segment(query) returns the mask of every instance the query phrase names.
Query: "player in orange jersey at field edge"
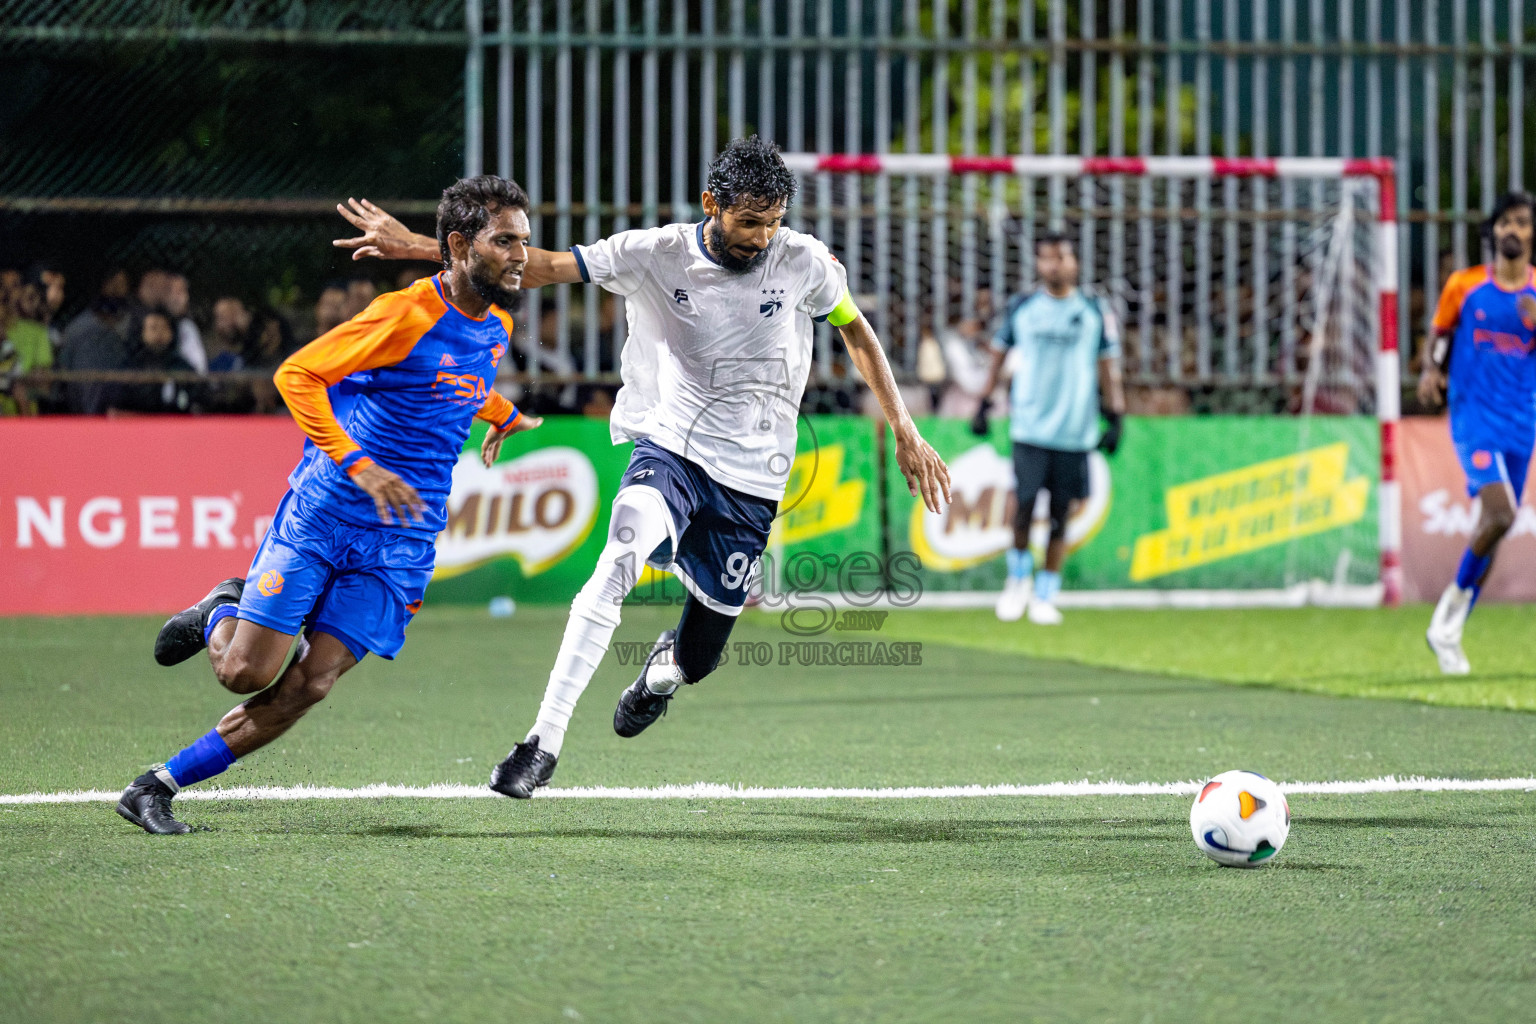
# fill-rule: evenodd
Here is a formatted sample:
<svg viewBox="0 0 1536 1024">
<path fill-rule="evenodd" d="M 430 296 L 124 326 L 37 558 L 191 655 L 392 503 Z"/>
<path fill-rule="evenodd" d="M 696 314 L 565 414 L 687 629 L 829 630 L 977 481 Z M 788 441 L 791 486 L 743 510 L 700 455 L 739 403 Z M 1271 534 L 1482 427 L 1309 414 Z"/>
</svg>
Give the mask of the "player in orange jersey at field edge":
<svg viewBox="0 0 1536 1024">
<path fill-rule="evenodd" d="M 307 438 L 302 457 L 245 579 L 226 580 L 195 605 L 171 618 L 157 636 L 155 656 L 162 665 L 177 664 L 207 646 L 216 677 L 231 692 L 254 695 L 225 715 L 212 732 L 131 783 L 117 808 L 121 816 L 155 834 L 189 832 L 173 815 L 170 801 L 179 789 L 212 776 L 284 733 L 368 652 L 393 659 L 433 572 L 436 536 L 444 526 L 452 473 L 476 417 L 492 424 L 481 450 L 488 466 L 508 435 L 540 424 L 489 387 L 510 342 L 513 322 L 506 310 L 519 286 L 528 258 L 528 197 L 517 184 L 496 176 L 461 180 L 445 191 L 437 213 L 437 235 L 444 271 L 385 296 L 284 361 L 273 379 Z M 297 636 L 296 657 L 282 668 Z"/>
</svg>

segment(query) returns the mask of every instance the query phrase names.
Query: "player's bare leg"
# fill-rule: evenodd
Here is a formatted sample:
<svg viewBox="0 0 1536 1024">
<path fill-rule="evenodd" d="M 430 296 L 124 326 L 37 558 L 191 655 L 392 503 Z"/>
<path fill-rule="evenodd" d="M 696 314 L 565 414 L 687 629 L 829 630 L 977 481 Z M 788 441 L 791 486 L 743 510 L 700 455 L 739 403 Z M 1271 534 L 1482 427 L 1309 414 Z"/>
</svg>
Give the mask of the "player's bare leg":
<svg viewBox="0 0 1536 1024">
<path fill-rule="evenodd" d="M 358 662 L 349 649 L 340 641 L 325 633 L 315 633 L 276 681 L 227 713 L 214 729 L 166 763 L 138 777 L 125 791 L 116 810 L 122 817 L 154 834 L 184 834 L 191 829 L 174 817 L 170 801 L 181 788 L 220 773 L 241 757 L 258 749 L 282 735 L 312 707 L 324 699 L 337 679 Z M 240 662 L 226 653 L 223 663 L 244 670 L 248 662 Z M 274 637 L 286 642 L 293 638 L 268 630 Z"/>
<path fill-rule="evenodd" d="M 295 637 L 249 621 L 230 617 L 219 622 L 210 633 L 208 647 L 210 662 L 219 681 L 226 689 L 238 694 L 254 693 L 267 687 L 277 676 L 294 642 Z M 307 641 L 301 638 L 299 642 L 298 660 L 302 661 L 306 656 Z"/>
<path fill-rule="evenodd" d="M 357 664 L 357 660 L 345 644 L 325 632 L 316 632 L 275 683 L 265 688 L 226 714 L 216 728 L 233 754 L 238 758 L 259 749 L 285 733 L 311 708 L 325 698 L 338 678 Z"/>
<path fill-rule="evenodd" d="M 157 662 L 163 666 L 171 666 L 187 660 L 207 645 L 210 631 L 218 625 L 222 618 L 231 614 L 237 609 L 245 584 L 244 578 L 231 578 L 221 582 L 197 603 L 171 617 L 161 628 L 156 637 L 154 653 Z"/>
<path fill-rule="evenodd" d="M 1499 543 L 1512 527 L 1515 519 L 1514 495 L 1510 487 L 1503 483 L 1489 483 L 1478 491 L 1480 510 L 1478 523 L 1455 579 L 1447 587 L 1439 599 L 1426 634 L 1426 640 L 1443 673 L 1460 675 L 1470 672 L 1470 664 L 1462 647 L 1463 630 L 1491 566 Z"/>
<path fill-rule="evenodd" d="M 1481 558 L 1492 559 L 1498 545 L 1514 524 L 1516 513 L 1513 495 L 1508 485 L 1500 483 L 1486 485 L 1479 490 L 1480 515 L 1470 546 L 1474 554 Z M 1481 583 L 1482 576 L 1476 582 Z M 1486 576 L 1487 568 L 1482 575 Z"/>
</svg>

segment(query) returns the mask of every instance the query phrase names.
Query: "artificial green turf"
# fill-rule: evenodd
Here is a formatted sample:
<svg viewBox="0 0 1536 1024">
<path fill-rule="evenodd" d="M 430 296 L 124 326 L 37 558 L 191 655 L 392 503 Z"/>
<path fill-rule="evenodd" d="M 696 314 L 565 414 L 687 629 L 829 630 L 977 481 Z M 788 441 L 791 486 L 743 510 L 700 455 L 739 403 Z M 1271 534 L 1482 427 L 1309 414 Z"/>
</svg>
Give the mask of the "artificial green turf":
<svg viewBox="0 0 1536 1024">
<path fill-rule="evenodd" d="M 405 800 L 183 803 L 182 816 L 213 831 L 152 839 L 120 821 L 107 805 L 0 806 L 0 1020 L 392 1020 L 785 1021 L 1019 1020 L 1512 1021 L 1536 1001 L 1536 810 L 1530 792 L 1293 798 L 1292 838 L 1273 865 L 1250 873 L 1217 868 L 1193 850 L 1184 798 L 765 801 Z M 614 697 L 635 670 L 606 662 L 574 719 L 555 784 L 933 785 L 1087 779 L 1173 781 L 1243 765 L 1283 779 L 1532 775 L 1536 716 L 1335 698 L 1074 665 L 926 643 L 921 667 L 726 669 L 680 697 L 669 716 L 638 740 L 618 740 L 608 726 Z M 289 735 L 218 780 L 231 785 L 479 782 L 532 719 L 564 615 L 526 607 L 508 622 L 465 610 L 425 611 L 395 665 L 368 660 Z M 0 793 L 122 787 L 137 771 L 201 734 L 231 702 L 199 662 L 161 671 L 148 658 L 149 620 L 0 620 Z M 650 608 L 627 614 L 620 640 L 651 639 L 668 617 Z M 786 635 L 750 618 L 737 638 L 778 644 Z"/>
<path fill-rule="evenodd" d="M 1536 614 L 1528 605 L 1480 605 L 1467 626 L 1464 645 L 1474 670 L 1468 677 L 1443 677 L 1423 638 L 1431 610 L 1427 605 L 1385 609 L 1068 610 L 1060 628 L 998 622 L 990 610 L 894 612 L 883 630 L 885 634 L 1087 664 L 1347 696 L 1411 699 L 1438 705 L 1536 710 Z"/>
</svg>

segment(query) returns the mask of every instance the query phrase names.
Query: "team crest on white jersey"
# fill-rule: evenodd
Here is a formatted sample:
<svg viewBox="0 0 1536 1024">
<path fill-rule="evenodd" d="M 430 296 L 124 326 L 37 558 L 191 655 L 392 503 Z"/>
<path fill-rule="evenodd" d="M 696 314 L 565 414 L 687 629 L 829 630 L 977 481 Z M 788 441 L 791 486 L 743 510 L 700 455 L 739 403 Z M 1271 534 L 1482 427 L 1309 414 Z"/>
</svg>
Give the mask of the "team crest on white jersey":
<svg viewBox="0 0 1536 1024">
<path fill-rule="evenodd" d="M 624 296 L 628 332 L 620 361 L 624 381 L 608 423 L 615 442 L 646 438 L 700 466 L 716 483 L 773 501 L 781 499 L 796 449 L 800 401 L 814 361 L 813 319 L 829 314 L 847 290 L 847 274 L 819 240 L 788 228 L 779 229 L 760 265 L 740 274 L 725 268 L 708 251 L 703 222 L 628 231 L 577 248 L 589 282 Z"/>
</svg>

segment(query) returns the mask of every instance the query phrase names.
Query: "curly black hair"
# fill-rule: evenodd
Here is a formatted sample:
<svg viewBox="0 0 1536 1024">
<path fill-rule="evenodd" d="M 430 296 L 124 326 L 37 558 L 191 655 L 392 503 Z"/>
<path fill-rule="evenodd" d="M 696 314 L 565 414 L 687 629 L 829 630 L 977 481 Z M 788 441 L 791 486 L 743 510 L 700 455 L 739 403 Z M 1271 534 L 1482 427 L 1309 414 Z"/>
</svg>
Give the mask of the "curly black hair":
<svg viewBox="0 0 1536 1024">
<path fill-rule="evenodd" d="M 447 237 L 456 230 L 472 241 L 484 229 L 493 213 L 508 207 L 529 210 L 530 200 L 523 188 L 514 181 L 494 175 L 482 175 L 460 180 L 443 191 L 436 213 L 436 232 L 444 267 L 452 262 Z"/>
<path fill-rule="evenodd" d="M 798 190 L 798 182 L 783 162 L 777 145 L 756 135 L 731 141 L 711 162 L 707 176 L 707 188 L 723 211 L 742 204 L 751 209 L 761 211 L 782 203 L 787 210 Z"/>
</svg>

